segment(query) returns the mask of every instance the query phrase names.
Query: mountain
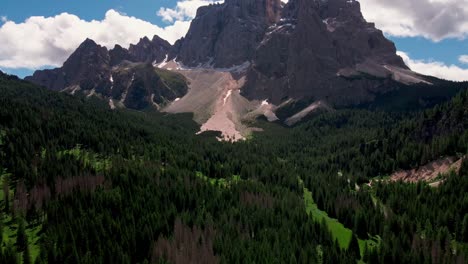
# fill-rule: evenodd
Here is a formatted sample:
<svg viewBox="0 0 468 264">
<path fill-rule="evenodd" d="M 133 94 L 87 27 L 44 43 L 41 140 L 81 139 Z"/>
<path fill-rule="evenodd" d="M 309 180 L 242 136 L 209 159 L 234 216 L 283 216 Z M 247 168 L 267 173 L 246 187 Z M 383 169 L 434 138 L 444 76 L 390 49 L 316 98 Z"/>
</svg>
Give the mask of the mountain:
<svg viewBox="0 0 468 264">
<path fill-rule="evenodd" d="M 271 121 L 280 121 L 290 125 L 296 124 L 317 111 L 330 111 L 335 108 L 361 106 L 370 106 L 377 109 L 381 104 L 403 108 L 429 107 L 454 95 L 459 89 L 444 89 L 455 84 L 412 72 L 397 54 L 394 43 L 387 39 L 380 30 L 363 18 L 359 2 L 352 0 L 290 0 L 286 5 L 279 0 L 227 0 L 222 4 L 213 4 L 199 8 L 186 36 L 172 45 L 157 36 L 151 40 L 146 37 L 127 49 L 117 45 L 110 51 L 87 39 L 59 69 L 39 71 L 25 79 L 51 89 L 72 93 L 81 92 L 89 96 L 96 95 L 109 101 L 110 108 L 121 107 L 140 109 L 151 107 L 171 113 L 193 112 L 196 121 L 202 126 L 201 131 L 210 130 L 222 131 L 223 138 L 244 139 L 252 130 L 243 124 L 262 115 Z"/>
<path fill-rule="evenodd" d="M 95 95 L 108 100 L 110 108 L 121 107 L 126 107 L 134 109 L 142 109 L 153 106 L 157 108 L 184 95 L 188 89 L 183 76 L 161 69 L 154 68 L 153 63 L 164 61 L 171 47 L 169 43 L 156 36 L 151 41 L 147 38 L 142 38 L 138 44 L 130 46 L 128 50 L 117 45 L 110 51 L 89 39 L 85 40 L 65 62 L 61 68 L 37 71 L 30 77 L 26 77 L 27 80 L 56 91 L 64 91 L 73 94 L 79 92 L 91 96 Z"/>
<path fill-rule="evenodd" d="M 395 82 L 406 84 L 422 83 L 431 84 L 425 77 L 410 71 L 403 61 L 396 53 L 395 45 L 384 37 L 383 33 L 372 23 L 366 22 L 361 13 L 359 2 L 352 0 L 292 0 L 285 4 L 278 0 L 227 0 L 222 4 L 214 4 L 199 8 L 187 34 L 172 46 L 166 41 L 156 36 L 151 40 L 145 37 L 127 49 L 117 46 L 108 52 L 90 40 L 85 41 L 69 59 L 61 69 L 37 71 L 29 80 L 55 90 L 61 90 L 72 85 L 80 85 L 83 90 L 101 89 L 109 85 L 109 66 L 116 66 L 123 61 L 159 63 L 168 59 L 189 67 L 198 67 L 229 68 L 249 62 L 251 66 L 246 73 L 246 81 L 241 93 L 249 99 L 267 100 L 277 105 L 288 99 L 298 100 L 303 99 L 325 100 L 332 105 L 354 105 L 374 100 L 375 95 L 393 90 Z M 87 83 L 83 84 L 85 78 Z"/>
<path fill-rule="evenodd" d="M 200 7 L 185 38 L 177 42 L 171 58 L 176 58 L 181 64 L 192 67 L 209 66 L 216 68 L 228 68 L 248 62 L 252 62 L 252 67 L 248 70 L 246 83 L 241 93 L 249 99 L 267 100 L 277 105 L 288 99 L 305 99 L 325 100 L 334 105 L 354 105 L 374 100 L 376 94 L 387 92 L 395 88 L 395 82 L 406 84 L 423 83 L 430 84 L 425 77 L 410 71 L 403 61 L 396 53 L 395 45 L 384 37 L 382 31 L 376 29 L 374 24 L 366 22 L 361 13 L 359 1 L 333 0 L 321 1 L 291 0 L 285 5 L 279 0 L 228 0 L 223 4 Z"/>
<path fill-rule="evenodd" d="M 68 59 L 64 62 L 63 67 L 59 69 L 36 71 L 32 77 L 27 77 L 25 79 L 46 87 L 50 89 L 59 91 L 71 85 L 78 85 L 84 90 L 89 90 L 98 88 L 103 89 L 108 85 L 107 81 L 110 77 L 110 71 L 109 67 L 110 57 L 107 49 L 98 45 L 92 40 L 86 39 Z"/>
</svg>

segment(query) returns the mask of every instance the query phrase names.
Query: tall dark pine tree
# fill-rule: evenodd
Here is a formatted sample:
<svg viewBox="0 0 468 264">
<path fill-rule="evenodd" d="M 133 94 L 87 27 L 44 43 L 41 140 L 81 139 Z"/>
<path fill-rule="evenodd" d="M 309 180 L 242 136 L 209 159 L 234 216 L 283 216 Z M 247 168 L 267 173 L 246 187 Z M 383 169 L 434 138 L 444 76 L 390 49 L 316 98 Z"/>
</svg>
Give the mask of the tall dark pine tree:
<svg viewBox="0 0 468 264">
<path fill-rule="evenodd" d="M 353 255 L 357 259 L 361 259 L 360 252 L 359 244 L 357 236 L 353 233 L 350 244 L 348 248 L 348 250 L 349 254 Z"/>
<path fill-rule="evenodd" d="M 9 188 L 8 177 L 5 175 L 4 175 L 1 180 L 3 180 L 2 189 L 3 187 L 4 199 L 4 207 L 5 213 L 9 213 Z M 2 170 L 0 167 L 0 172 L 2 172 Z"/>
<path fill-rule="evenodd" d="M 30 264 L 32 263 L 31 258 L 29 247 L 28 245 L 27 245 L 24 252 L 23 253 L 23 264 Z"/>
<path fill-rule="evenodd" d="M 17 264 L 18 262 L 18 258 L 13 245 L 12 244 L 8 244 L 5 249 L 4 251 L 3 258 L 4 262 L 2 263 Z"/>
<path fill-rule="evenodd" d="M 19 217 L 18 222 L 17 239 L 16 244 L 18 253 L 19 252 L 25 251 L 28 246 L 28 239 L 25 230 L 25 224 L 23 219 Z"/>
</svg>

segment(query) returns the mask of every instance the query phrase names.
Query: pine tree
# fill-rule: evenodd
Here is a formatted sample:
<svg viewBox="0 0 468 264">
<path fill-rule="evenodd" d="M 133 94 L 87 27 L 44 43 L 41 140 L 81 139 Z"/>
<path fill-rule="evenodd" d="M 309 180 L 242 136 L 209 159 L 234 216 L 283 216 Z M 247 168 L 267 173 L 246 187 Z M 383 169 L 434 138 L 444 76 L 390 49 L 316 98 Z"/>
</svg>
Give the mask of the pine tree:
<svg viewBox="0 0 468 264">
<path fill-rule="evenodd" d="M 9 187 L 8 178 L 5 174 L 2 179 L 3 181 L 2 185 L 3 183 L 2 189 L 3 187 L 4 201 L 4 207 L 5 213 L 9 213 Z"/>
<path fill-rule="evenodd" d="M 18 262 L 18 257 L 15 250 L 13 245 L 9 243 L 6 247 L 4 253 L 4 257 L 5 263 L 17 264 Z"/>
<path fill-rule="evenodd" d="M 25 251 L 28 245 L 28 239 L 25 230 L 25 224 L 23 219 L 19 217 L 18 222 L 17 239 L 16 244 L 18 253 L 19 252 Z"/>
<path fill-rule="evenodd" d="M 367 243 L 363 244 L 365 245 L 364 250 L 363 261 L 367 263 L 369 262 L 370 254 L 369 250 L 368 245 Z"/>
<path fill-rule="evenodd" d="M 30 253 L 29 246 L 26 246 L 25 251 L 23 253 L 23 264 L 30 264 L 32 263 Z"/>
<path fill-rule="evenodd" d="M 461 241 L 466 242 L 468 242 L 468 215 L 465 215 L 462 222 L 461 235 Z"/>
<path fill-rule="evenodd" d="M 359 244 L 357 236 L 353 233 L 352 236 L 348 250 L 349 254 L 353 255 L 357 259 L 361 259 L 360 252 Z"/>
<path fill-rule="evenodd" d="M 1 245 L 3 245 L 3 214 L 4 213 L 0 212 L 0 254 L 1 252 Z"/>
</svg>

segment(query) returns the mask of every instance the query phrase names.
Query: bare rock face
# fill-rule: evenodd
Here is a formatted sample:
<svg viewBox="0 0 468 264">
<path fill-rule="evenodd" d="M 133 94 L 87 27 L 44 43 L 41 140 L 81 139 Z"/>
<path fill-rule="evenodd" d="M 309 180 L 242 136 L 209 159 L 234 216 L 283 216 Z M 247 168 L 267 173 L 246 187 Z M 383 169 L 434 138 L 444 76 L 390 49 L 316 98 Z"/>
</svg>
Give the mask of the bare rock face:
<svg viewBox="0 0 468 264">
<path fill-rule="evenodd" d="M 192 22 L 190 29 L 185 38 L 175 45 L 179 47 L 177 51 L 179 61 L 188 66 L 196 66 L 206 64 L 211 64 L 216 67 L 221 68 L 225 68 L 241 64 L 252 59 L 255 53 L 255 48 L 262 39 L 265 32 L 268 27 L 279 20 L 281 11 L 282 5 L 280 0 L 226 0 L 224 4 L 217 4 L 199 8 L 196 18 Z"/>
<path fill-rule="evenodd" d="M 130 54 L 128 50 L 124 48 L 119 45 L 115 45 L 115 47 L 111 50 L 109 51 L 110 59 L 110 64 L 111 66 L 115 66 L 119 64 L 124 61 L 133 61 L 133 57 Z"/>
<path fill-rule="evenodd" d="M 375 93 L 390 90 L 392 72 L 385 70 L 385 64 L 406 70 L 408 69 L 401 58 L 396 55 L 396 49 L 393 43 L 385 38 L 382 32 L 375 28 L 374 24 L 366 22 L 361 14 L 359 2 L 352 0 L 290 0 L 283 10 L 281 20 L 269 28 L 261 44 L 257 48 L 253 66 L 248 76 L 248 81 L 243 91 L 244 95 L 252 99 L 269 99 L 275 103 L 279 103 L 289 98 L 298 99 L 304 98 L 323 99 L 337 105 L 350 105 L 372 100 Z M 356 73 L 352 76 L 342 76 L 338 73 L 344 69 L 348 69 Z M 367 74 L 371 76 L 373 72 L 380 72 L 379 78 L 366 78 Z M 377 70 L 371 72 L 359 71 L 364 68 Z"/>
<path fill-rule="evenodd" d="M 130 60 L 136 62 L 162 62 L 168 55 L 172 47 L 170 43 L 155 35 L 151 41 L 146 37 L 140 39 L 139 43 L 135 45 L 130 45 L 128 52 L 131 58 Z"/>
</svg>

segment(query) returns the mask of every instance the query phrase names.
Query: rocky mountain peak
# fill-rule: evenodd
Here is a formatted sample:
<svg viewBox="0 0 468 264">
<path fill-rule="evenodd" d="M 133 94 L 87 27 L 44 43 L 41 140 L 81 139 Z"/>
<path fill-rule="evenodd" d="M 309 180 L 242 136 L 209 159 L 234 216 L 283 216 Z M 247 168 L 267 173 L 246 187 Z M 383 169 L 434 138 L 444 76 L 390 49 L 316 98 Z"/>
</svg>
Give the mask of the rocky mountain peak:
<svg viewBox="0 0 468 264">
<path fill-rule="evenodd" d="M 85 46 L 99 46 L 95 41 L 89 38 L 86 38 L 80 45 L 80 47 Z"/>
<path fill-rule="evenodd" d="M 152 40 L 146 37 L 140 39 L 140 41 L 135 45 L 131 44 L 128 51 L 132 61 L 145 62 L 160 62 L 164 60 L 169 53 L 172 47 L 170 43 L 164 40 L 157 36 L 154 36 Z"/>
<path fill-rule="evenodd" d="M 94 41 L 90 39 L 86 39 L 71 55 L 64 63 L 62 67 L 58 69 L 36 71 L 33 76 L 25 78 L 27 80 L 46 87 L 53 90 L 61 90 L 71 85 L 78 85 L 82 87 L 82 89 L 94 89 L 99 86 L 109 73 L 108 67 L 110 60 L 108 49 L 99 45 Z"/>
<path fill-rule="evenodd" d="M 115 66 L 119 64 L 123 61 L 130 61 L 132 60 L 132 56 L 130 55 L 128 50 L 119 45 L 115 45 L 113 49 L 109 51 L 110 59 L 110 66 Z"/>
<path fill-rule="evenodd" d="M 322 0 L 318 0 L 319 11 L 322 18 L 328 18 L 330 17 L 346 19 L 347 18 L 353 18 L 364 21 L 361 11 L 360 4 L 357 0 L 328 0 L 324 1 Z"/>
<path fill-rule="evenodd" d="M 260 42 L 268 27 L 280 20 L 282 5 L 281 0 L 228 0 L 225 3 L 212 5 L 200 8 L 195 18 L 192 22 L 186 37 L 176 44 L 179 61 L 188 66 L 196 66 L 206 64 L 210 64 L 215 67 L 224 68 L 241 64 L 252 59 L 255 53 L 255 48 Z"/>
<path fill-rule="evenodd" d="M 84 68 L 89 68 L 100 67 L 104 64 L 108 64 L 110 58 L 108 52 L 107 48 L 99 45 L 91 39 L 86 39 L 68 59 L 64 63 L 63 68 L 67 70 L 74 71 L 78 69 L 86 70 Z"/>
</svg>

